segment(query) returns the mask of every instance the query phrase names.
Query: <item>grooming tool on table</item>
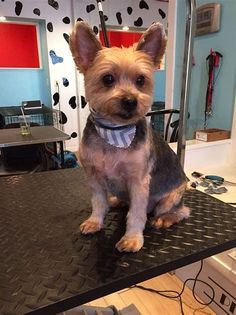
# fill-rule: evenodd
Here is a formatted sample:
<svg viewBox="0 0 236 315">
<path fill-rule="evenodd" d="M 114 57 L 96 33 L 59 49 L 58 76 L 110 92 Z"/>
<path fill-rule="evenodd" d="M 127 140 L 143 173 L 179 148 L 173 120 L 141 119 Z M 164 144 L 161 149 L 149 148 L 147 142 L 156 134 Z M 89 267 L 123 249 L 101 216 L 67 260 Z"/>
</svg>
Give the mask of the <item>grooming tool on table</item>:
<svg viewBox="0 0 236 315">
<path fill-rule="evenodd" d="M 215 184 L 219 186 L 223 184 L 223 183 L 225 184 L 232 185 L 236 185 L 236 183 L 234 182 L 228 181 L 223 178 L 223 177 L 215 175 L 205 175 L 199 172 L 194 171 L 191 175 L 195 178 L 198 178 L 204 180 L 208 180 Z"/>
</svg>

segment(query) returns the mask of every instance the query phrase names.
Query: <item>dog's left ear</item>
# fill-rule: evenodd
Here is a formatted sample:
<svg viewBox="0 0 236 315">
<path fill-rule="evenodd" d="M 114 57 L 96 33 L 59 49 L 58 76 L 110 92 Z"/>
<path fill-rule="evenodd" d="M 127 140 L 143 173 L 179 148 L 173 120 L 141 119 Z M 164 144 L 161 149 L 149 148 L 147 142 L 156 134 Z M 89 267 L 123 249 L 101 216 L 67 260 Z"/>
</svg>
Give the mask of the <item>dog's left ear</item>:
<svg viewBox="0 0 236 315">
<path fill-rule="evenodd" d="M 140 50 L 143 51 L 148 54 L 151 58 L 155 66 L 159 65 L 164 54 L 166 46 L 167 39 L 166 37 L 164 28 L 162 24 L 158 23 L 154 23 L 146 30 L 140 39 L 137 45 L 136 50 Z"/>
<path fill-rule="evenodd" d="M 84 74 L 92 63 L 98 52 L 102 47 L 94 32 L 86 22 L 82 21 L 77 22 L 70 36 L 69 41 L 70 48 L 76 65 L 79 71 Z"/>
</svg>

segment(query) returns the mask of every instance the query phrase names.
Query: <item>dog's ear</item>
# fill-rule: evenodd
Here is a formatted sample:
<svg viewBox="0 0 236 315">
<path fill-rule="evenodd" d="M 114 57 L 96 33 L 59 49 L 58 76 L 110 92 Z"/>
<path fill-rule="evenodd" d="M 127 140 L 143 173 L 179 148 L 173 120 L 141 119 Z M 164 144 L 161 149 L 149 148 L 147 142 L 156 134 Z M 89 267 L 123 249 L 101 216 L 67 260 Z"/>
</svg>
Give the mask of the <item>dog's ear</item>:
<svg viewBox="0 0 236 315">
<path fill-rule="evenodd" d="M 167 39 L 166 37 L 164 28 L 162 24 L 158 23 L 154 23 L 146 30 L 140 39 L 137 45 L 136 50 L 140 50 L 143 51 L 148 54 L 151 58 L 155 66 L 159 65 L 164 54 L 166 46 Z"/>
<path fill-rule="evenodd" d="M 70 48 L 76 65 L 79 71 L 84 74 L 93 61 L 97 53 L 102 47 L 94 32 L 86 22 L 81 21 L 76 23 L 74 28 L 70 36 L 69 41 Z"/>
</svg>

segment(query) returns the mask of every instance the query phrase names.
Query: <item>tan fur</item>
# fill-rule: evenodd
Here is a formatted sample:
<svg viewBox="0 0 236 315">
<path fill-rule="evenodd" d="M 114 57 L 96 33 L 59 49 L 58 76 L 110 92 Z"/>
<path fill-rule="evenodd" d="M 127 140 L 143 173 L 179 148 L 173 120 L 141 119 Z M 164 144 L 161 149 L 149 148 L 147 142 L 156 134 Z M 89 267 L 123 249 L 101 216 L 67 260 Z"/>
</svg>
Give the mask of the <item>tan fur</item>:
<svg viewBox="0 0 236 315">
<path fill-rule="evenodd" d="M 163 27 L 158 23 L 153 24 L 143 35 L 139 42 L 130 48 L 103 48 L 87 23 L 78 21 L 70 37 L 70 46 L 75 63 L 80 72 L 84 73 L 86 98 L 91 109 L 99 114 L 108 121 L 115 124 L 138 124 L 150 109 L 153 101 L 153 75 L 155 68 L 160 62 L 166 48 L 166 39 Z M 136 252 L 143 246 L 143 231 L 147 217 L 147 210 L 149 205 L 150 185 L 152 178 L 151 174 L 154 167 L 154 161 L 150 154 L 154 146 L 150 129 L 145 130 L 145 140 L 139 142 L 137 137 L 137 145 L 126 148 L 117 148 L 108 144 L 99 137 L 94 126 L 93 133 L 88 130 L 84 133 L 79 152 L 79 159 L 87 174 L 89 183 L 92 193 L 92 214 L 80 227 L 82 234 L 93 233 L 101 229 L 104 217 L 110 206 L 109 201 L 115 206 L 120 199 L 129 203 L 129 211 L 127 216 L 126 233 L 116 245 L 118 250 Z M 177 210 L 173 213 L 168 212 L 179 203 L 186 187 L 182 183 L 179 187 L 175 188 L 156 200 L 155 218 L 152 224 L 157 227 L 166 227 L 179 221 L 188 215 L 183 208 Z M 122 115 L 122 101 L 127 98 L 136 100 L 135 110 L 132 109 L 132 114 L 128 119 Z M 102 79 L 107 75 L 111 75 L 115 83 L 108 87 Z M 145 80 L 143 85 L 138 85 L 137 81 L 142 76 Z"/>
</svg>

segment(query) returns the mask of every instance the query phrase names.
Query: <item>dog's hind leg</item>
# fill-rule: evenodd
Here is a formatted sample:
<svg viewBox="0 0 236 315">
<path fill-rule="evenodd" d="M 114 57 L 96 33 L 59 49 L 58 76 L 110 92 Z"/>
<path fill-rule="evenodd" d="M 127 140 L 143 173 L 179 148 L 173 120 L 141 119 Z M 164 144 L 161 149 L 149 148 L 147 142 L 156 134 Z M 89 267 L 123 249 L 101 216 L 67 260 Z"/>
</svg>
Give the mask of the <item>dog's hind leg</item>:
<svg viewBox="0 0 236 315">
<path fill-rule="evenodd" d="M 155 210 L 154 211 L 154 217 L 151 221 L 152 226 L 156 227 L 157 228 L 167 228 L 174 224 L 175 224 L 186 218 L 188 218 L 190 213 L 190 209 L 187 207 L 183 205 L 182 200 L 183 194 L 185 190 L 185 184 L 184 184 L 175 189 L 161 199 L 156 206 Z"/>
</svg>

